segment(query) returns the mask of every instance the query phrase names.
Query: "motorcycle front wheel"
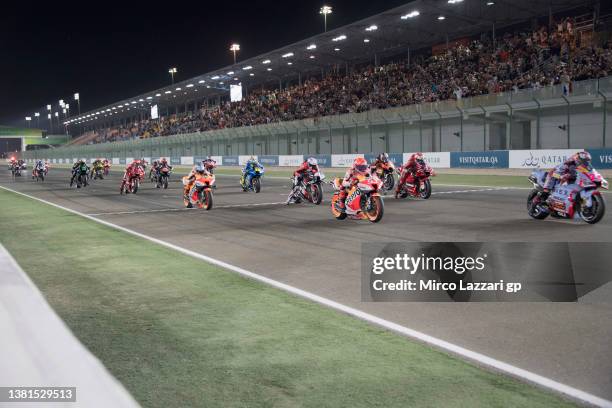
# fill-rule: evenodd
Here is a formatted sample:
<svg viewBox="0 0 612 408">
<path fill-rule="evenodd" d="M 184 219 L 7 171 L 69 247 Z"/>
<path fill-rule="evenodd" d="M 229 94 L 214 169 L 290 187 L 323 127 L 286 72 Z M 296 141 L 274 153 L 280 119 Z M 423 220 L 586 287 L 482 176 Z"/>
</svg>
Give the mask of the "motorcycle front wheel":
<svg viewBox="0 0 612 408">
<path fill-rule="evenodd" d="M 320 205 L 322 201 L 323 197 L 321 186 L 321 185 L 317 183 L 310 185 L 310 192 L 312 200 L 312 202 L 316 205 Z"/>
<path fill-rule="evenodd" d="M 395 184 L 395 180 L 393 174 L 394 173 L 387 173 L 384 178 L 384 189 L 388 191 L 391 191 L 393 188 Z"/>
<path fill-rule="evenodd" d="M 259 193 L 261 190 L 261 185 L 260 178 L 256 177 L 257 178 L 253 178 L 252 182 L 253 190 L 256 192 L 254 193 Z"/>
<path fill-rule="evenodd" d="M 534 189 L 529 194 L 527 200 L 527 211 L 530 216 L 535 219 L 542 220 L 548 217 L 549 212 L 543 210 L 539 204 L 534 206 L 533 201 L 539 194 L 538 190 Z"/>
<path fill-rule="evenodd" d="M 422 190 L 420 190 L 419 194 L 422 199 L 426 199 L 430 198 L 432 193 L 432 189 L 430 180 L 426 180 L 424 183 L 424 186 Z"/>
<path fill-rule="evenodd" d="M 331 205 L 331 210 L 332 214 L 336 219 L 340 220 L 344 220 L 347 216 L 346 212 L 339 211 L 336 207 L 336 205 L 339 199 L 339 197 L 338 193 L 336 193 L 332 196 Z"/>
<path fill-rule="evenodd" d="M 603 197 L 599 194 L 594 194 L 592 197 L 592 206 L 589 208 L 581 207 L 579 211 L 580 218 L 586 222 L 590 224 L 594 224 L 600 221 L 603 217 L 605 213 L 605 201 Z"/>
<path fill-rule="evenodd" d="M 375 223 L 379 222 L 382 218 L 384 214 L 384 203 L 381 197 L 376 195 L 369 198 L 369 204 L 367 204 L 363 210 L 367 217 L 370 222 Z"/>
</svg>

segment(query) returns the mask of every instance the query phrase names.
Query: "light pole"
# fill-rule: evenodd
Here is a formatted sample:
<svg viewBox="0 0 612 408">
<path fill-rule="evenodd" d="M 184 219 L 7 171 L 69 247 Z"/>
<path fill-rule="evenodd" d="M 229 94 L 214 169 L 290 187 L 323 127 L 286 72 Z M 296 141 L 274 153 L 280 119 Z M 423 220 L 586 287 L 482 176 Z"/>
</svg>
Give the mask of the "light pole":
<svg viewBox="0 0 612 408">
<path fill-rule="evenodd" d="M 50 125 L 50 132 L 53 133 L 53 124 L 52 117 L 51 113 L 48 113 L 48 117 L 47 115 Z M 49 104 L 48 106 L 50 106 Z"/>
<path fill-rule="evenodd" d="M 78 112 L 79 116 L 81 114 L 80 105 L 80 97 L 79 93 L 74 93 L 74 99 L 77 103 L 78 107 Z"/>
<path fill-rule="evenodd" d="M 39 112 L 35 112 L 34 115 L 36 117 L 37 123 L 37 128 L 40 128 L 40 114 Z"/>
<path fill-rule="evenodd" d="M 174 76 L 177 72 L 177 68 L 175 67 L 171 67 L 173 68 L 170 68 L 168 72 L 169 72 L 171 76 L 171 81 L 173 85 L 174 83 Z"/>
<path fill-rule="evenodd" d="M 235 65 L 236 63 L 236 54 L 239 50 L 240 52 L 240 45 L 236 43 L 233 43 L 230 48 L 229 50 L 233 52 L 233 59 Z"/>
<path fill-rule="evenodd" d="M 332 7 L 330 6 L 325 5 L 320 9 L 319 13 L 323 15 L 324 19 L 324 30 L 326 33 L 327 29 L 327 15 L 332 13 Z"/>
<path fill-rule="evenodd" d="M 25 118 L 26 124 L 28 128 L 30 127 L 30 123 L 32 118 L 30 116 L 26 116 Z"/>
</svg>

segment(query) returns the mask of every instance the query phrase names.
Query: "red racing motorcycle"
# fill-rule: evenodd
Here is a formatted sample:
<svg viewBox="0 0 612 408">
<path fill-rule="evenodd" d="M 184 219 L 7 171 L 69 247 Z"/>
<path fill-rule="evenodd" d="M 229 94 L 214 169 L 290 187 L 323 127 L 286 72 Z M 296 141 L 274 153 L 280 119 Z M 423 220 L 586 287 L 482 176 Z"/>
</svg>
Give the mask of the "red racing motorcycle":
<svg viewBox="0 0 612 408">
<path fill-rule="evenodd" d="M 415 175 L 409 175 L 404 183 L 399 186 L 398 198 L 407 198 L 408 196 L 416 198 L 429 199 L 432 193 L 432 188 L 430 178 L 431 177 L 435 176 L 435 171 L 427 164 L 419 166 L 419 167 Z M 400 184 L 402 177 L 398 168 L 398 174 L 400 174 Z"/>
</svg>

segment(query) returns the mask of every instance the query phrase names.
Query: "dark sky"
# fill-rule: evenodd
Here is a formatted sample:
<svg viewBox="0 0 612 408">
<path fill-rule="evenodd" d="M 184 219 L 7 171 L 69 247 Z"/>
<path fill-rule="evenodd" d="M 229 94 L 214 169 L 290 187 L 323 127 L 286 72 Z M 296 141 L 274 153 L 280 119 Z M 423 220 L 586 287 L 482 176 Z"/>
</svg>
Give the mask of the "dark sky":
<svg viewBox="0 0 612 408">
<path fill-rule="evenodd" d="M 83 111 L 161 87 L 169 82 L 168 67 L 178 67 L 178 81 L 233 63 L 228 47 L 233 42 L 238 42 L 242 49 L 239 58 L 248 58 L 305 38 L 323 31 L 323 21 L 317 10 L 324 4 L 330 4 L 334 10 L 328 21 L 328 28 L 334 28 L 409 2 L 409 0 L 334 0 L 258 1 L 202 1 L 192 4 L 182 1 L 136 3 L 127 0 L 122 3 L 82 2 L 73 5 L 54 2 L 44 7 L 25 1 L 22 9 L 13 2 L 4 2 L 0 16 L 0 124 L 24 125 L 24 118 L 49 103 L 57 104 L 59 98 L 71 103 L 73 92 L 80 92 Z"/>
</svg>

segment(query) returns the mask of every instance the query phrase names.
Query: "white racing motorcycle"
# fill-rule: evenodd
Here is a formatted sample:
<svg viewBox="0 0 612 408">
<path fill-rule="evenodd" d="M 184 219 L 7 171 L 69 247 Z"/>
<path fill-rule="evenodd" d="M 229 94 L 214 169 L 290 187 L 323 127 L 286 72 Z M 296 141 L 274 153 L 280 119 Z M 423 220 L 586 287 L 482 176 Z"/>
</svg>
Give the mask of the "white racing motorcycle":
<svg viewBox="0 0 612 408">
<path fill-rule="evenodd" d="M 572 184 L 558 183 L 545 201 L 540 200 L 540 193 L 543 191 L 547 175 L 546 171 L 538 169 L 529 176 L 529 180 L 533 183 L 534 189 L 529 193 L 527 201 L 527 211 L 532 218 L 541 220 L 546 218 L 550 215 L 557 218 L 574 218 L 581 219 L 590 224 L 594 224 L 600 221 L 605 213 L 605 201 L 599 189 L 608 189 L 608 182 L 591 166 L 577 166 L 575 180 Z"/>
</svg>

